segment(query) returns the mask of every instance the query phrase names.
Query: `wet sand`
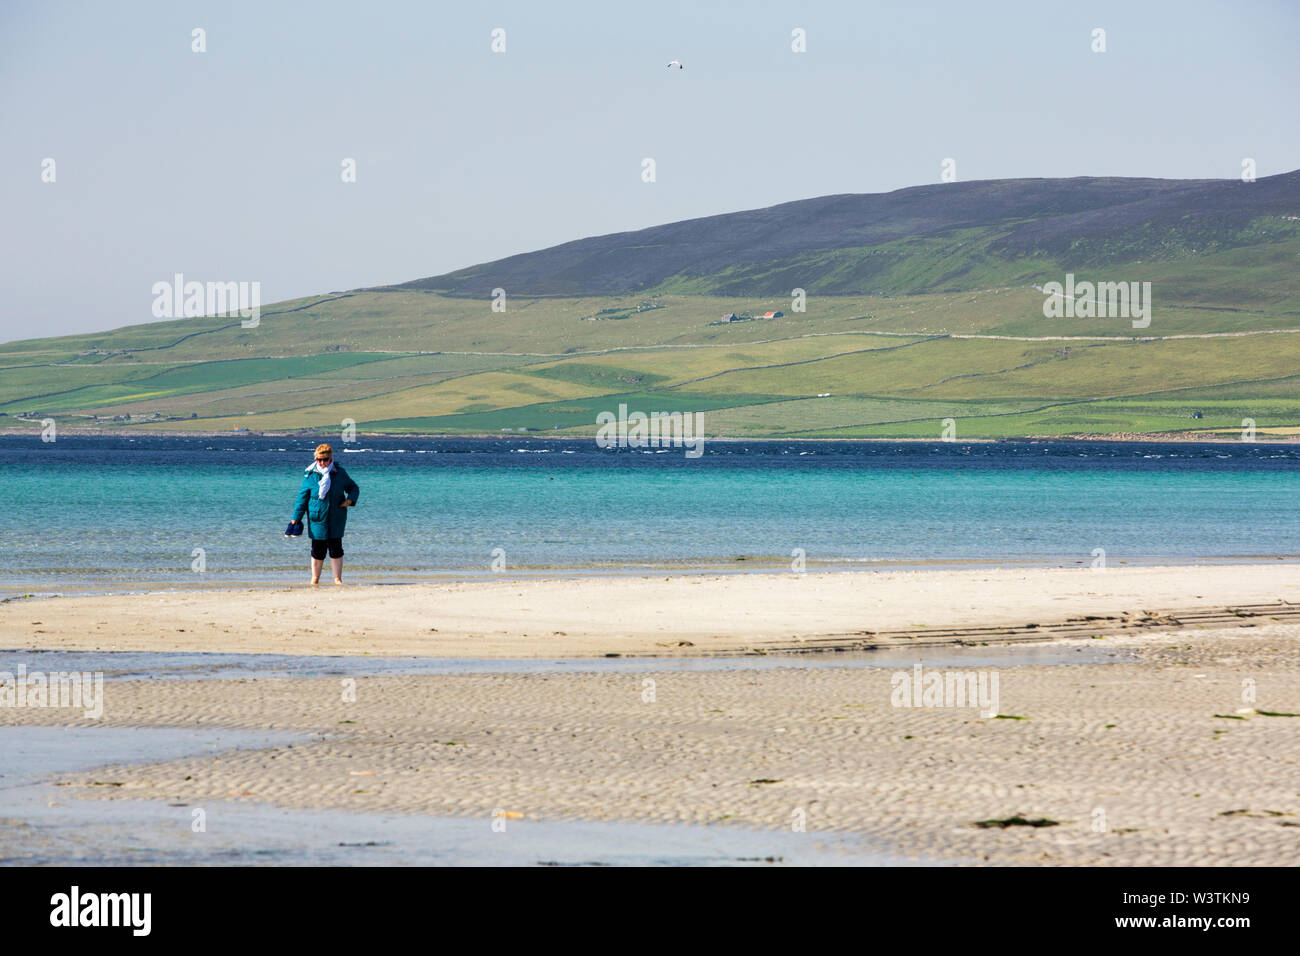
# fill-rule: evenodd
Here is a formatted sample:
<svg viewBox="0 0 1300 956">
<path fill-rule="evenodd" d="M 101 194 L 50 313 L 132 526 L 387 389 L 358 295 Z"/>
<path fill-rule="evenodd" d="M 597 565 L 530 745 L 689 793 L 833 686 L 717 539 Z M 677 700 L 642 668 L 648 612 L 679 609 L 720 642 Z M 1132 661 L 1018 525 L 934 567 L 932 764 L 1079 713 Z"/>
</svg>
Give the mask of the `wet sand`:
<svg viewBox="0 0 1300 956">
<path fill-rule="evenodd" d="M 841 834 L 798 834 L 738 827 L 700 827 L 510 818 L 494 829 L 479 818 L 285 808 L 248 800 L 205 800 L 201 807 L 175 801 L 77 799 L 70 791 L 42 782 L 49 772 L 89 771 L 112 762 L 215 754 L 304 740 L 301 733 L 200 729 L 0 726 L 0 866 L 351 865 L 381 866 L 428 865 L 669 865 L 673 866 L 908 865 L 918 861 L 862 851 L 860 839 Z"/>
<path fill-rule="evenodd" d="M 230 728 L 307 732 L 307 742 L 65 776 L 60 799 L 150 800 L 196 807 L 225 801 L 295 808 L 478 819 L 488 840 L 494 813 L 510 821 L 615 821 L 749 827 L 790 832 L 803 820 L 807 838 L 847 833 L 862 837 L 864 852 L 990 864 L 1289 865 L 1300 860 L 1300 715 L 1300 697 L 1300 625 L 1263 624 L 1255 627 L 1106 638 L 1133 655 L 1107 664 L 998 667 L 1001 720 L 984 718 L 972 706 L 894 707 L 891 668 L 763 668 L 685 672 L 425 675 L 346 678 L 112 682 L 106 685 L 104 718 L 94 723 L 69 710 L 0 708 L 4 724 L 75 724 L 83 726 Z M 1055 826 L 978 827 L 979 820 L 1055 820 Z"/>
</svg>

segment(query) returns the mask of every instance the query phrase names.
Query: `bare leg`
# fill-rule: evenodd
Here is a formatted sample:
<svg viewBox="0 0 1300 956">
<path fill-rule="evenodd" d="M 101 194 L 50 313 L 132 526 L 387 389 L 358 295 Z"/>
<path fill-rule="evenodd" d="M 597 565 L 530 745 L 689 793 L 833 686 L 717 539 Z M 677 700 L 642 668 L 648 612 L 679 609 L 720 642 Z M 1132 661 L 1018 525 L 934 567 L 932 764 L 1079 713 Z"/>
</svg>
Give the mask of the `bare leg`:
<svg viewBox="0 0 1300 956">
<path fill-rule="evenodd" d="M 313 557 L 311 560 L 311 585 L 317 585 L 323 568 L 323 559 L 317 559 Z"/>
<path fill-rule="evenodd" d="M 334 583 L 339 586 L 343 583 L 341 578 L 343 561 L 342 557 L 336 558 L 331 557 L 331 566 L 334 578 Z"/>
</svg>

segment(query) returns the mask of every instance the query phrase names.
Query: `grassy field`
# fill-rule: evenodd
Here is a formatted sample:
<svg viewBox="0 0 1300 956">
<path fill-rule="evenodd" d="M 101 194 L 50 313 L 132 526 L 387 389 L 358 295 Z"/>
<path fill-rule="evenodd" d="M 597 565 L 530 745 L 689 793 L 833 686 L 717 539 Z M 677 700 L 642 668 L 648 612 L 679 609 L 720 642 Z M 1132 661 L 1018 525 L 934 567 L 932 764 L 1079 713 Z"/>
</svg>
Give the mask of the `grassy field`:
<svg viewBox="0 0 1300 956">
<path fill-rule="evenodd" d="M 819 437 L 938 437 L 947 418 L 965 438 L 1079 434 L 1231 432 L 1250 417 L 1262 431 L 1300 426 L 1300 292 L 1294 279 L 1300 241 L 1286 236 L 1276 242 L 1147 264 L 1132 278 L 1153 281 L 1152 324 L 1137 331 L 1127 319 L 1045 319 L 1037 269 L 987 274 L 1010 284 L 970 291 L 893 296 L 808 295 L 806 312 L 791 313 L 791 299 L 662 294 L 595 298 L 511 297 L 504 313 L 492 312 L 490 301 L 415 291 L 364 291 L 309 298 L 265 307 L 259 327 L 244 330 L 236 319 L 206 318 L 150 323 L 98 334 L 0 344 L 0 425 L 36 431 L 50 417 L 65 427 L 122 430 L 329 432 L 351 419 L 362 432 L 470 434 L 513 432 L 594 434 L 596 415 L 626 402 L 633 411 L 701 411 L 709 435 Z M 782 318 L 719 324 L 724 313 L 761 313 L 783 310 Z M 932 271 L 937 252 L 918 253 L 907 268 Z"/>
</svg>

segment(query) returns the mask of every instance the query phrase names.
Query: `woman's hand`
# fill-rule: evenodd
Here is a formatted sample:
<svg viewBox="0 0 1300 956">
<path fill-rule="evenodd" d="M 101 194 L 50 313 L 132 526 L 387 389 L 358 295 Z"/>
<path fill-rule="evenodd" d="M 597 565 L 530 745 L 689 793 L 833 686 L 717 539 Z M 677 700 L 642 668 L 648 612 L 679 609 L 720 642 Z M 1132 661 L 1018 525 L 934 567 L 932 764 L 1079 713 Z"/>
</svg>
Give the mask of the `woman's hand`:
<svg viewBox="0 0 1300 956">
<path fill-rule="evenodd" d="M 340 507 L 346 508 L 352 506 L 356 503 L 350 499 L 346 499 L 341 502 Z"/>
</svg>

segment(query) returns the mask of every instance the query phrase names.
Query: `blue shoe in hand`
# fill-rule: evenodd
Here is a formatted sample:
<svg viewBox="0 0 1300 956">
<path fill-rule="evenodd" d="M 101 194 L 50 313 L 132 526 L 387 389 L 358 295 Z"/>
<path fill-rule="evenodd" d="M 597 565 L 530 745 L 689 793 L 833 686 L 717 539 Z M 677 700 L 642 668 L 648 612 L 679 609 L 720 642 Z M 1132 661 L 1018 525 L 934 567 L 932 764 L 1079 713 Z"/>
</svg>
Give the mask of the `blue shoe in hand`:
<svg viewBox="0 0 1300 956">
<path fill-rule="evenodd" d="M 285 533 L 285 537 L 296 537 L 302 535 L 304 528 L 302 521 L 293 521 L 288 524 Z"/>
</svg>

